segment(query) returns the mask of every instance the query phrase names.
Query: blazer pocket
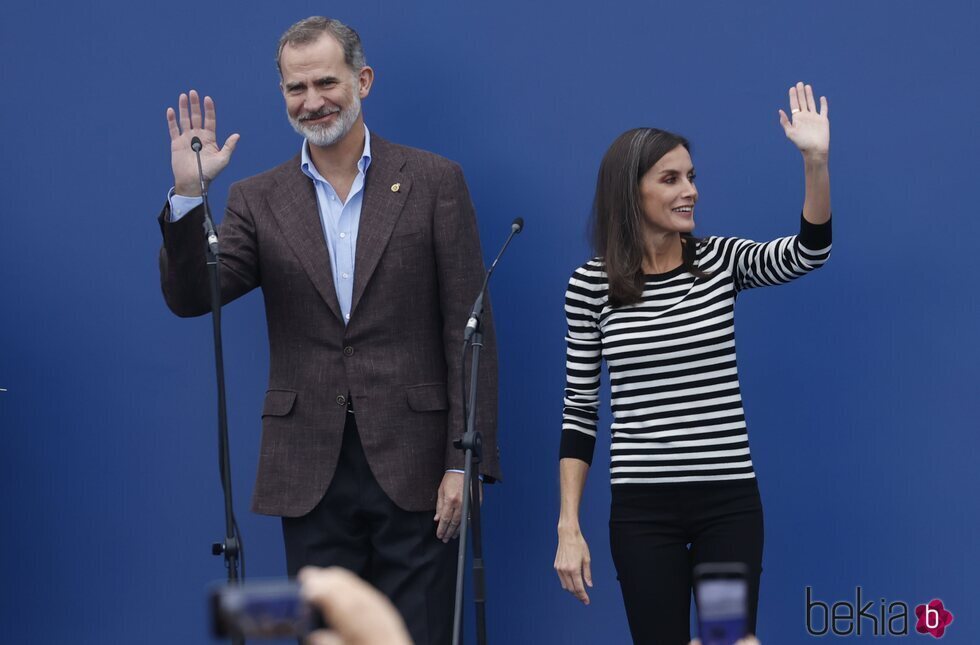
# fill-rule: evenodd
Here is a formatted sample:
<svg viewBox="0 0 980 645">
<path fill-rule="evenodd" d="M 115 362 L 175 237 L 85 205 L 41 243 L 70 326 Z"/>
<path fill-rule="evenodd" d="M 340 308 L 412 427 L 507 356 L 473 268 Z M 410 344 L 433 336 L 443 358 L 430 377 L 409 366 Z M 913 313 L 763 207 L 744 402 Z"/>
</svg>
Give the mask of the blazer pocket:
<svg viewBox="0 0 980 645">
<path fill-rule="evenodd" d="M 268 416 L 275 416 L 279 417 L 289 415 L 294 406 L 297 393 L 291 390 L 285 390 L 269 389 L 266 394 L 262 414 L 263 417 Z"/>
<path fill-rule="evenodd" d="M 388 245 L 388 250 L 392 250 L 412 246 L 420 243 L 423 239 L 423 231 L 415 231 L 413 232 L 399 234 L 392 236 Z"/>
<path fill-rule="evenodd" d="M 413 411 L 420 412 L 440 411 L 448 410 L 448 400 L 446 387 L 446 383 L 433 383 L 406 387 L 406 394 L 408 405 Z"/>
</svg>

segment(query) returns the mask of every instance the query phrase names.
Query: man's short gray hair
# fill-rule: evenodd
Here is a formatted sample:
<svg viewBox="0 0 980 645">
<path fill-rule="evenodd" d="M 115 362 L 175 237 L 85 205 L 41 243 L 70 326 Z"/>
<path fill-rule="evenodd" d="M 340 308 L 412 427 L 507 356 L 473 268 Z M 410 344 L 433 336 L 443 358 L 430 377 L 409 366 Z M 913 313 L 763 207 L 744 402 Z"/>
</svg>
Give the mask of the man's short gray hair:
<svg viewBox="0 0 980 645">
<path fill-rule="evenodd" d="M 320 16 L 312 16 L 297 22 L 287 29 L 279 40 L 276 58 L 277 67 L 281 76 L 281 57 L 283 49 L 287 45 L 296 46 L 310 44 L 317 41 L 325 32 L 331 35 L 344 49 L 345 62 L 355 75 L 366 66 L 366 62 L 360 38 L 355 30 L 338 20 Z"/>
</svg>

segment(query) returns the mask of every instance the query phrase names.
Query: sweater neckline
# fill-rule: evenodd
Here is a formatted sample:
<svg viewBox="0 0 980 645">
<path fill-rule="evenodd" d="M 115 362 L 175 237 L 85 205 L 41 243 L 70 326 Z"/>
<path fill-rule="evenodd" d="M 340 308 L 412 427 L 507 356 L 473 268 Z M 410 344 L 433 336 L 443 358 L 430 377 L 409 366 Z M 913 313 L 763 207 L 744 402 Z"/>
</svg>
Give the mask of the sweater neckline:
<svg viewBox="0 0 980 645">
<path fill-rule="evenodd" d="M 645 273 L 644 276 L 647 281 L 660 281 L 681 275 L 687 271 L 687 270 L 683 263 L 671 271 L 660 273 Z"/>
</svg>

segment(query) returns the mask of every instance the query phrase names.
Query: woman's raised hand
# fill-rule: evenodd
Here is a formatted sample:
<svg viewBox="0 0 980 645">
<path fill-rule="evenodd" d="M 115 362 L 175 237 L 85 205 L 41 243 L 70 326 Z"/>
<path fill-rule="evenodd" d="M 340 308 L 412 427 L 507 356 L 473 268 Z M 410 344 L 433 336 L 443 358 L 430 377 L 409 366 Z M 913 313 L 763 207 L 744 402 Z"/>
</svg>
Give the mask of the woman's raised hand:
<svg viewBox="0 0 980 645">
<path fill-rule="evenodd" d="M 789 90 L 790 117 L 781 109 L 779 110 L 780 122 L 786 135 L 806 158 L 826 158 L 829 152 L 830 130 L 829 132 L 828 103 L 826 97 L 820 96 L 819 112 L 814 96 L 812 86 L 799 82 Z"/>
<path fill-rule="evenodd" d="M 217 146 L 216 131 L 216 114 L 213 100 L 208 95 L 203 98 L 203 115 L 198 94 L 195 90 L 190 90 L 189 94 L 180 94 L 178 103 L 179 119 L 173 108 L 167 108 L 167 119 L 171 142 L 172 168 L 174 175 L 175 193 L 185 196 L 197 196 L 201 194 L 201 189 L 195 152 L 191 148 L 191 140 L 196 136 L 202 141 L 201 158 L 202 167 L 206 182 L 213 180 L 228 165 L 232 153 L 240 137 L 237 133 L 229 136 L 221 148 Z"/>
</svg>

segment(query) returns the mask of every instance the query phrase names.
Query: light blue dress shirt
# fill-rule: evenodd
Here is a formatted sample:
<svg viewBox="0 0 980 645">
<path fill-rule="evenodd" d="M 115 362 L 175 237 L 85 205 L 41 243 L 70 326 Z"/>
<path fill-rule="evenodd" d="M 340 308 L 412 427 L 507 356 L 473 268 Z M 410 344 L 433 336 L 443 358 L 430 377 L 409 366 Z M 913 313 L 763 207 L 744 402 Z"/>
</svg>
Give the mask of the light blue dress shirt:
<svg viewBox="0 0 980 645">
<path fill-rule="evenodd" d="M 328 181 L 320 175 L 310 157 L 308 142 L 304 140 L 301 152 L 300 168 L 314 183 L 319 212 L 331 263 L 334 285 L 345 324 L 350 321 L 354 276 L 356 244 L 362 207 L 366 174 L 371 162 L 370 133 L 364 125 L 365 139 L 362 155 L 357 164 L 358 173 L 345 200 L 340 197 Z M 201 197 L 190 197 L 175 195 L 172 189 L 169 197 L 171 209 L 171 221 L 176 221 L 203 201 Z"/>
<path fill-rule="evenodd" d="M 370 135 L 365 125 L 365 137 L 363 153 L 357 164 L 358 171 L 346 200 L 342 199 L 328 181 L 321 176 L 310 158 L 308 142 L 304 141 L 301 154 L 301 171 L 313 180 L 316 191 L 319 210 L 330 258 L 335 288 L 345 324 L 350 320 L 354 276 L 356 244 L 363 201 L 363 192 L 366 174 L 371 162 Z"/>
</svg>

